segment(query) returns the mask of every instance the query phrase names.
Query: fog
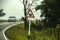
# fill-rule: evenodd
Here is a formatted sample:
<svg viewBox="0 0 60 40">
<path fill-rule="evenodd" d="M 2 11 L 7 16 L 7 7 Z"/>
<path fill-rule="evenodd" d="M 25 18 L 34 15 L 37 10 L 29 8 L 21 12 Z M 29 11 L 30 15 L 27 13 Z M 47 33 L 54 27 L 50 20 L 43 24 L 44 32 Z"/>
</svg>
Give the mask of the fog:
<svg viewBox="0 0 60 40">
<path fill-rule="evenodd" d="M 2 17 L 2 19 L 8 19 L 9 16 L 16 16 L 17 19 L 21 18 L 22 16 L 24 16 L 24 7 L 23 7 L 23 4 L 21 3 L 21 1 L 18 0 L 0 0 L 0 9 L 4 9 L 4 11 L 3 12 L 6 13 L 6 15 Z M 38 19 L 40 18 L 40 12 L 38 10 L 37 13 L 33 12 L 35 16 L 35 18 L 38 18 Z M 0 18 L 1 18 L 1 17 Z"/>
</svg>

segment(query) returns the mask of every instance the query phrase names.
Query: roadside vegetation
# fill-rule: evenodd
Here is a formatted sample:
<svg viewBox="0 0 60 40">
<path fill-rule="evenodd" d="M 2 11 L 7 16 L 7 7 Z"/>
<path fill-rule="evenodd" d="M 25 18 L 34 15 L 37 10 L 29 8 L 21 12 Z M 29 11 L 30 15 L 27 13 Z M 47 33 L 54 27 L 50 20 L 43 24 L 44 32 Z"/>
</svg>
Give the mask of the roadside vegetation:
<svg viewBox="0 0 60 40">
<path fill-rule="evenodd" d="M 35 10 L 37 10 L 35 11 L 41 10 L 41 14 L 40 12 L 41 15 L 40 16 L 41 18 L 44 17 L 46 18 L 40 21 L 38 20 L 35 21 L 37 22 L 33 22 L 32 20 L 31 25 L 31 35 L 30 39 L 28 39 L 28 24 L 29 26 L 28 21 L 26 17 L 26 11 L 27 0 L 25 1 L 23 0 L 24 10 L 25 19 L 23 16 L 21 20 L 25 21 L 24 22 L 24 23 L 19 24 L 12 27 L 8 30 L 5 32 L 7 33 L 5 33 L 8 38 L 8 39 L 12 40 L 60 40 L 60 0 L 43 0 L 40 5 L 36 6 Z M 25 2 L 26 4 L 24 4 Z M 32 1 L 32 3 L 33 3 L 33 2 Z"/>
<path fill-rule="evenodd" d="M 34 22 L 31 22 L 31 35 L 30 39 L 28 39 L 28 26 L 27 29 L 24 29 L 24 23 L 19 24 L 14 26 L 5 32 L 6 35 L 9 40 L 57 40 L 58 39 L 54 36 L 54 32 L 52 27 L 52 31 L 48 28 L 49 29 L 44 29 L 40 24 L 40 22 L 36 22 L 38 21 Z"/>
</svg>

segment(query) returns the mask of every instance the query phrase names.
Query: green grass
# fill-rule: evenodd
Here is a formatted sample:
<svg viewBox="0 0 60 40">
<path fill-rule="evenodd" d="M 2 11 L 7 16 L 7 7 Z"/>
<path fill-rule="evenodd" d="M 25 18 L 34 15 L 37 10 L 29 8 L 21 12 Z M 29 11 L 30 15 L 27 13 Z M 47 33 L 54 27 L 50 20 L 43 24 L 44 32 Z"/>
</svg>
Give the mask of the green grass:
<svg viewBox="0 0 60 40">
<path fill-rule="evenodd" d="M 6 36 L 11 40 L 27 40 L 26 36 L 25 36 L 26 33 L 25 32 L 27 31 L 23 29 L 24 24 L 23 26 L 23 24 L 19 24 L 19 25 L 14 26 L 8 30 L 6 32 Z M 24 34 L 24 33 L 25 33 L 25 34 Z"/>
<path fill-rule="evenodd" d="M 28 30 L 25 30 L 24 28 L 24 24 L 22 23 L 20 24 L 19 24 L 15 26 L 14 26 L 8 30 L 7 30 L 5 34 L 6 34 L 7 37 L 11 40 L 28 40 Z M 39 32 L 36 30 L 31 30 L 31 39 L 29 40 L 56 40 L 53 34 L 51 37 L 47 35 L 43 34 L 42 30 L 41 32 Z"/>
</svg>

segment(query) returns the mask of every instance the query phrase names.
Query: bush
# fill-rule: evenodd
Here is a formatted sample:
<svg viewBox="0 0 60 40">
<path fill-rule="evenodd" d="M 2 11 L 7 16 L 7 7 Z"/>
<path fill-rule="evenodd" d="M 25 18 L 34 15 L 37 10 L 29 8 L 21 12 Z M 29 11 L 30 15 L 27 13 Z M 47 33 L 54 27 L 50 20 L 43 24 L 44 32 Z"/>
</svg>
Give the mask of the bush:
<svg viewBox="0 0 60 40">
<path fill-rule="evenodd" d="M 39 21 L 37 22 L 36 20 L 36 23 L 31 22 L 31 29 L 34 30 L 32 29 L 36 30 L 41 31 L 42 29 L 41 23 Z"/>
</svg>

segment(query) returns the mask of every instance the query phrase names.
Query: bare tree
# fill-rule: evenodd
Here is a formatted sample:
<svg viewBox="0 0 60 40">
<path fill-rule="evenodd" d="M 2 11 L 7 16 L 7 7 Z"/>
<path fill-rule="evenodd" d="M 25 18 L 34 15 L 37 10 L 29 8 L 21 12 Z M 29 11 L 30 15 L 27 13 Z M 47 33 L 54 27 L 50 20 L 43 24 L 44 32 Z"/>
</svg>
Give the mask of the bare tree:
<svg viewBox="0 0 60 40">
<path fill-rule="evenodd" d="M 35 1 L 37 0 L 23 0 L 23 3 L 22 1 L 24 8 L 24 18 L 25 16 L 24 20 L 25 28 L 23 29 L 27 29 L 28 25 L 26 24 L 28 24 L 26 14 L 27 16 L 27 10 L 30 9 L 33 3 L 37 3 Z M 30 1 L 31 1 L 31 3 L 27 3 Z"/>
<path fill-rule="evenodd" d="M 24 20 L 25 28 L 23 29 L 27 29 L 27 23 L 26 12 L 27 0 L 23 0 L 24 9 L 24 13 L 25 19 Z"/>
</svg>

